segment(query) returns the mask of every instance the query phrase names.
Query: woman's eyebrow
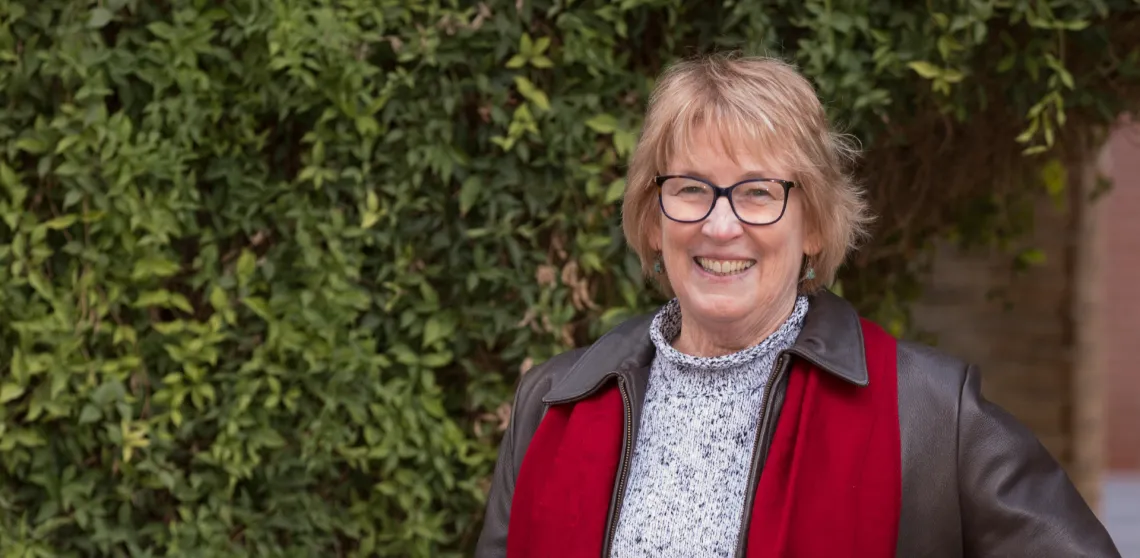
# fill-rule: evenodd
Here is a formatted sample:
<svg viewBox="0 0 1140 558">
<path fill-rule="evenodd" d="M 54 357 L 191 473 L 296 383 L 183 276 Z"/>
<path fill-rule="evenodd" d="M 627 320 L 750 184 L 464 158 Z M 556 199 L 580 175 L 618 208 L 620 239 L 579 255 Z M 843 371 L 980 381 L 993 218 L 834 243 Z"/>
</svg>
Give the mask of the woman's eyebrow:
<svg viewBox="0 0 1140 558">
<path fill-rule="evenodd" d="M 755 179 L 768 178 L 775 178 L 769 171 L 761 170 L 750 170 L 738 175 L 736 182 Z M 674 174 L 689 176 L 705 180 L 712 181 L 707 174 L 690 169 L 684 169 Z"/>
</svg>

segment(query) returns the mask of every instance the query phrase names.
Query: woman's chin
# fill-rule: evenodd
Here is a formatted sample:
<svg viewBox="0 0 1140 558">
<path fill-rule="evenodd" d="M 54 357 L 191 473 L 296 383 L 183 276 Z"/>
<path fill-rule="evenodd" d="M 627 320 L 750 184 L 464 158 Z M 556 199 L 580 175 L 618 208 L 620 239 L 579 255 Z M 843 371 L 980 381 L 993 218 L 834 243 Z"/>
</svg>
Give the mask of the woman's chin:
<svg viewBox="0 0 1140 558">
<path fill-rule="evenodd" d="M 713 321 L 733 321 L 745 317 L 758 302 L 749 289 L 700 289 L 689 293 L 689 303 L 690 311 L 705 319 Z"/>
</svg>

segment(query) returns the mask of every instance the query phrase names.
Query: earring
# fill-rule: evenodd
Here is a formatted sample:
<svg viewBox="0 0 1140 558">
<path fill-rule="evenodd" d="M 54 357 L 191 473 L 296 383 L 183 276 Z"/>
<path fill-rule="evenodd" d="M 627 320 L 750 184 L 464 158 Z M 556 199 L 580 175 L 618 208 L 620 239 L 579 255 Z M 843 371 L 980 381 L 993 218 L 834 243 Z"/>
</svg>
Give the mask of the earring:
<svg viewBox="0 0 1140 558">
<path fill-rule="evenodd" d="M 653 267 L 654 273 L 658 274 L 662 274 L 664 271 L 663 266 L 663 262 L 659 253 L 655 260 Z"/>
<path fill-rule="evenodd" d="M 805 279 L 809 281 L 814 279 L 816 276 L 815 270 L 810 263 L 807 266 L 805 274 Z"/>
</svg>

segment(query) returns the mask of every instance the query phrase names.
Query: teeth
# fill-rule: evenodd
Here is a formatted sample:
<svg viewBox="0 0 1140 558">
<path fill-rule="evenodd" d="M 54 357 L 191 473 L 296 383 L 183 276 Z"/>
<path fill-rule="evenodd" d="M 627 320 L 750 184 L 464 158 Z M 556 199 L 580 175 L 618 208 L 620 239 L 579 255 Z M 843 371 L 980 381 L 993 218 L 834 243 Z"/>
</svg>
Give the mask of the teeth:
<svg viewBox="0 0 1140 558">
<path fill-rule="evenodd" d="M 755 264 L 755 260 L 716 260 L 708 258 L 696 258 L 697 263 L 705 270 L 715 274 L 724 275 L 730 275 L 742 272 L 750 268 Z"/>
</svg>

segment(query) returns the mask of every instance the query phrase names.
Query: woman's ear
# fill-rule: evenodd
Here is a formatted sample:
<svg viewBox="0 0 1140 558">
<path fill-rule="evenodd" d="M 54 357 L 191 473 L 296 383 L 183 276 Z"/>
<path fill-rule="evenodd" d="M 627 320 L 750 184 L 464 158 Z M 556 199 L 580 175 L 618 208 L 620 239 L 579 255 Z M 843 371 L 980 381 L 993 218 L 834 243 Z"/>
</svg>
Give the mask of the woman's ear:
<svg viewBox="0 0 1140 558">
<path fill-rule="evenodd" d="M 822 251 L 824 243 L 822 230 L 817 219 L 809 215 L 804 224 L 803 250 L 806 256 L 811 257 L 818 256 Z"/>
<path fill-rule="evenodd" d="M 805 255 L 809 257 L 814 257 L 819 255 L 822 250 L 822 243 L 819 235 L 817 234 L 807 235 L 803 246 Z"/>
<path fill-rule="evenodd" d="M 655 252 L 659 253 L 662 252 L 662 229 L 659 221 L 651 220 L 648 226 L 648 239 L 650 248 Z"/>
<path fill-rule="evenodd" d="M 802 246 L 805 255 L 809 257 L 816 257 L 822 250 L 823 246 L 822 235 L 818 226 L 813 223 L 809 223 L 806 228 Z"/>
</svg>

